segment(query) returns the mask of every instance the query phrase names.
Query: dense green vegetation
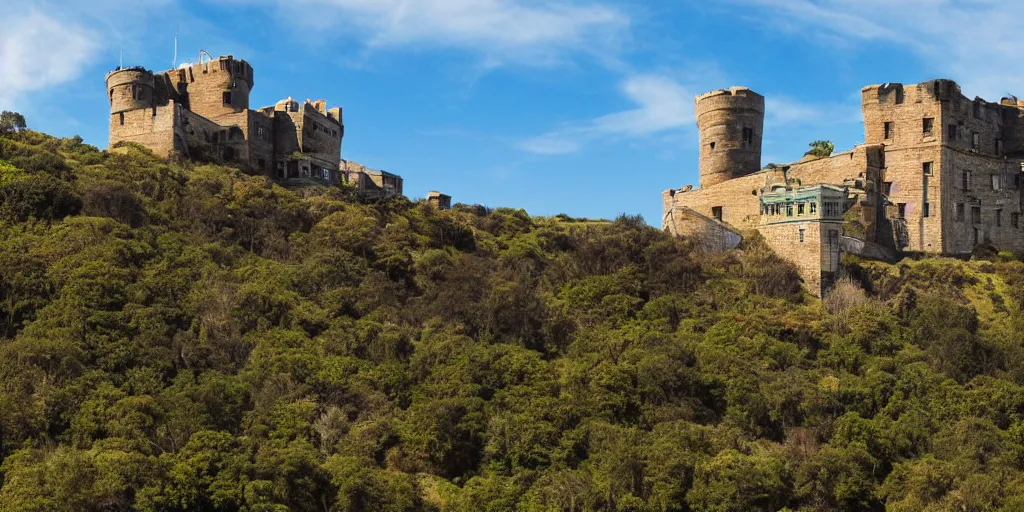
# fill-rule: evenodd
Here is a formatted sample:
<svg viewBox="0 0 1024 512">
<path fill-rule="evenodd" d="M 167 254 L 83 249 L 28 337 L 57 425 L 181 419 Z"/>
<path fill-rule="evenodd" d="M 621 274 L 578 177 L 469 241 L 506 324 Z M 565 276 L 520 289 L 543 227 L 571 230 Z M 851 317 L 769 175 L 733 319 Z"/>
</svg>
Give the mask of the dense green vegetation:
<svg viewBox="0 0 1024 512">
<path fill-rule="evenodd" d="M 567 217 L 533 218 L 520 210 L 465 207 L 439 213 L 420 203 L 359 204 L 345 190 L 287 189 L 224 167 L 168 164 L 135 147 L 111 155 L 81 143 L 22 130 L 0 138 L 0 511 L 239 510 L 651 511 L 840 510 L 968 511 L 1024 510 L 1024 265 L 1007 255 L 992 261 L 922 260 L 890 265 L 849 261 L 856 282 L 844 282 L 824 304 L 802 293 L 792 270 L 755 239 L 727 254 L 707 255 L 628 216 L 612 222 L 582 222 Z"/>
</svg>

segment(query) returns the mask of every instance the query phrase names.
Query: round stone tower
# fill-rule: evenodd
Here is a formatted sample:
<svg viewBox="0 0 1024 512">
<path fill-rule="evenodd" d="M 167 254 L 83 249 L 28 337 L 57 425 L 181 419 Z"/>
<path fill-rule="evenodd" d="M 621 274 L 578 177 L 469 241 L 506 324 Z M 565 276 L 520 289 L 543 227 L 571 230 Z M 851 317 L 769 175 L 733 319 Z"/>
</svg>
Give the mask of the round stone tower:
<svg viewBox="0 0 1024 512">
<path fill-rule="evenodd" d="M 717 90 L 698 96 L 695 102 L 695 114 L 700 136 L 700 187 L 706 187 L 760 170 L 765 103 L 764 97 L 744 87 L 733 87 L 727 90 Z"/>
<path fill-rule="evenodd" d="M 115 70 L 106 76 L 107 95 L 111 105 L 111 114 L 152 107 L 154 103 L 155 81 L 152 72 L 139 68 Z"/>
</svg>

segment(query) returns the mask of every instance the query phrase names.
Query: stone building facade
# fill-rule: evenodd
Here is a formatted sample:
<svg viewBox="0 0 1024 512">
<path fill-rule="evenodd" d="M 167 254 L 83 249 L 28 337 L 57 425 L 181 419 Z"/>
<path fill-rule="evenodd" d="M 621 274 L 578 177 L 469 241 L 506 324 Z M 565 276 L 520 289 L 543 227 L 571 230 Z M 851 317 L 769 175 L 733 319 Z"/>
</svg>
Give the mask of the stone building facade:
<svg viewBox="0 0 1024 512">
<path fill-rule="evenodd" d="M 187 158 L 210 158 L 238 165 L 247 171 L 282 180 L 305 178 L 332 184 L 341 183 L 340 155 L 344 129 L 341 107 L 328 108 L 324 101 L 297 102 L 290 98 L 280 101 L 276 105 L 255 110 L 250 108 L 249 97 L 255 82 L 253 68 L 245 61 L 227 55 L 214 60 L 208 56 L 200 62 L 161 72 L 154 72 L 141 68 L 120 68 L 105 76 L 110 106 L 110 148 L 125 142 L 138 143 L 163 156 L 180 155 Z"/>
<path fill-rule="evenodd" d="M 1024 153 L 1024 101 L 1005 97 L 998 103 L 966 98 L 957 84 L 949 80 L 936 80 L 905 86 L 901 84 L 872 85 L 861 89 L 866 142 L 850 150 L 822 158 L 808 157 L 788 165 L 759 168 L 765 98 L 740 86 L 697 96 L 695 105 L 700 138 L 700 188 L 669 189 L 662 193 L 664 228 L 680 236 L 693 231 L 693 212 L 730 226 L 736 232 L 759 230 L 784 256 L 795 261 L 812 289 L 831 269 L 820 256 L 832 247 L 811 248 L 809 243 L 792 245 L 799 235 L 791 230 L 779 234 L 775 223 L 766 222 L 762 208 L 766 199 L 781 186 L 790 191 L 824 184 L 846 190 L 839 236 L 860 241 L 846 246 L 863 247 L 865 243 L 896 251 L 960 255 L 970 254 L 978 244 L 991 244 L 1002 250 L 1024 251 L 1021 216 L 1024 199 L 1021 188 Z M 829 241 L 819 233 L 807 239 Z M 800 262 L 822 260 L 820 267 Z M 780 245 L 779 237 L 790 239 L 790 245 Z M 832 195 L 834 188 L 818 188 Z"/>
<path fill-rule="evenodd" d="M 354 186 L 361 196 L 372 199 L 385 199 L 403 194 L 404 181 L 401 176 L 381 170 L 371 169 L 361 164 L 342 159 L 339 168 L 344 181 Z"/>
</svg>

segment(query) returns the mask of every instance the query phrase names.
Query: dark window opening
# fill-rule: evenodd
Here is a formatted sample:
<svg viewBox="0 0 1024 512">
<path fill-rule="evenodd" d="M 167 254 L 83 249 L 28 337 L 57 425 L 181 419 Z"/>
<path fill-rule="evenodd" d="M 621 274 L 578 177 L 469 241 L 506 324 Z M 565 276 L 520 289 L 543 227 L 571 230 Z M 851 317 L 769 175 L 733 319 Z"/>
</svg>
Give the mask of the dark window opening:
<svg viewBox="0 0 1024 512">
<path fill-rule="evenodd" d="M 980 134 L 976 132 L 972 134 L 972 148 L 975 149 L 980 149 Z"/>
<path fill-rule="evenodd" d="M 933 174 L 933 162 L 924 162 L 923 165 L 922 169 L 924 177 L 925 176 L 932 176 Z"/>
<path fill-rule="evenodd" d="M 897 218 L 904 219 L 906 218 L 906 203 L 898 203 L 897 206 Z"/>
<path fill-rule="evenodd" d="M 805 229 L 801 228 L 800 230 L 799 228 L 799 242 L 804 244 L 805 240 Z"/>
<path fill-rule="evenodd" d="M 893 183 L 894 182 L 883 182 L 882 189 L 882 194 L 886 196 L 890 196 Z"/>
<path fill-rule="evenodd" d="M 157 109 L 154 105 L 154 107 L 152 107 L 152 117 L 156 117 L 157 115 Z"/>
<path fill-rule="evenodd" d="M 227 92 L 223 92 L 223 105 L 227 105 L 231 104 L 232 100 L 232 95 L 230 91 L 225 91 Z"/>
<path fill-rule="evenodd" d="M 884 122 L 884 139 L 891 139 L 893 135 L 894 129 L 894 122 Z"/>
<path fill-rule="evenodd" d="M 996 209 L 995 212 L 995 224 L 998 228 L 1002 226 L 1002 210 L 1000 209 Z"/>
<path fill-rule="evenodd" d="M 798 205 L 798 209 L 797 214 L 798 216 L 806 214 L 805 213 L 805 204 L 803 203 L 799 203 Z"/>
<path fill-rule="evenodd" d="M 965 205 L 962 203 L 957 203 L 955 206 L 955 220 L 961 222 L 965 220 Z"/>
<path fill-rule="evenodd" d="M 124 113 L 120 113 L 119 115 L 120 121 L 120 125 L 122 125 L 122 127 L 125 123 L 125 118 Z"/>
<path fill-rule="evenodd" d="M 743 143 L 748 144 L 753 144 L 753 130 L 750 128 L 743 128 L 742 135 Z"/>
<path fill-rule="evenodd" d="M 963 189 L 967 190 L 971 188 L 972 177 L 970 171 L 962 171 L 962 180 L 961 184 Z"/>
<path fill-rule="evenodd" d="M 713 152 L 714 148 L 715 150 L 716 144 L 715 142 L 711 142 L 710 144 L 710 148 Z"/>
<path fill-rule="evenodd" d="M 972 224 L 981 224 L 981 208 L 976 206 L 972 208 Z"/>
<path fill-rule="evenodd" d="M 1000 139 L 996 139 L 995 142 L 994 147 L 994 151 L 995 155 L 1000 156 L 1002 153 L 1002 140 Z"/>
<path fill-rule="evenodd" d="M 930 203 L 926 202 L 924 203 L 923 204 L 923 217 L 928 218 L 926 217 L 930 217 Z"/>
<path fill-rule="evenodd" d="M 712 208 L 712 214 L 715 219 L 719 221 L 723 221 L 723 207 L 719 206 L 717 206 Z"/>
<path fill-rule="evenodd" d="M 1020 214 L 1016 212 L 1012 213 L 1011 214 L 1011 227 L 1015 228 L 1019 228 L 1020 226 Z"/>
<path fill-rule="evenodd" d="M 895 98 L 895 102 L 896 104 L 900 104 L 904 103 L 904 91 L 901 89 L 896 89 Z"/>
<path fill-rule="evenodd" d="M 932 135 L 933 131 L 934 122 L 934 118 L 923 118 L 923 135 Z"/>
<path fill-rule="evenodd" d="M 950 124 L 948 127 L 948 131 L 947 135 L 950 142 L 954 141 L 958 139 L 958 125 L 954 124 Z"/>
</svg>

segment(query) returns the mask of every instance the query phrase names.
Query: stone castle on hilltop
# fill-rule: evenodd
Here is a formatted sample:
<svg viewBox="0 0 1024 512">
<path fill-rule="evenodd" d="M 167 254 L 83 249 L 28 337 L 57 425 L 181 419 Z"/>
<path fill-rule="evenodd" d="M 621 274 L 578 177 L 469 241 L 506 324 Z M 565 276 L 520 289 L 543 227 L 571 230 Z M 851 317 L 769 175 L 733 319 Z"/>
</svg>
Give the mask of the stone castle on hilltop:
<svg viewBox="0 0 1024 512">
<path fill-rule="evenodd" d="M 329 108 L 324 100 L 299 102 L 289 97 L 269 107 L 250 109 L 249 95 L 255 83 L 253 67 L 244 60 L 224 55 L 216 59 L 202 51 L 199 62 L 157 73 L 140 67 L 116 69 L 105 77 L 110 108 L 109 135 L 111 149 L 128 142 L 145 146 L 160 156 L 222 161 L 281 182 L 311 182 L 329 185 L 352 184 L 363 196 L 384 198 L 403 194 L 403 180 L 401 176 L 340 159 L 345 129 L 341 107 Z M 451 197 L 431 192 L 449 200 L 429 202 L 447 207 Z"/>
<path fill-rule="evenodd" d="M 677 235 L 696 236 L 709 248 L 736 247 L 745 232 L 758 231 L 777 253 L 795 263 L 810 290 L 820 296 L 837 274 L 842 253 L 854 253 L 873 258 L 889 258 L 904 252 L 967 255 L 984 243 L 1008 251 L 1024 251 L 1021 215 L 1024 192 L 1021 187 L 1024 158 L 1024 102 L 1011 97 L 997 103 L 965 97 L 957 84 L 949 80 L 934 80 L 914 85 L 890 84 L 869 86 L 861 89 L 866 142 L 847 151 L 824 157 L 806 156 L 796 163 L 760 168 L 765 105 L 764 97 L 742 86 L 697 96 L 695 104 L 700 141 L 700 188 L 669 189 L 663 192 L 663 228 Z"/>
</svg>

